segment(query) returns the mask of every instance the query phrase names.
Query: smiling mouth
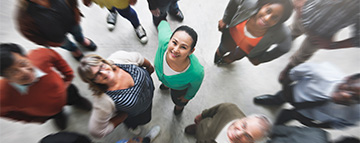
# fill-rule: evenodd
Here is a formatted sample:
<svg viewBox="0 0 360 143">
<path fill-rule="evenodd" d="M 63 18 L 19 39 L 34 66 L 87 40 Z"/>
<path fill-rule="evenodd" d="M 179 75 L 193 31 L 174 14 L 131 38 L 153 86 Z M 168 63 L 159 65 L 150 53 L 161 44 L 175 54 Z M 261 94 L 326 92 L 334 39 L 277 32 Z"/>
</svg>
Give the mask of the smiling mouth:
<svg viewBox="0 0 360 143">
<path fill-rule="evenodd" d="M 180 56 L 178 55 L 177 55 L 172 52 L 171 51 L 170 55 L 175 58 L 176 57 Z"/>
</svg>

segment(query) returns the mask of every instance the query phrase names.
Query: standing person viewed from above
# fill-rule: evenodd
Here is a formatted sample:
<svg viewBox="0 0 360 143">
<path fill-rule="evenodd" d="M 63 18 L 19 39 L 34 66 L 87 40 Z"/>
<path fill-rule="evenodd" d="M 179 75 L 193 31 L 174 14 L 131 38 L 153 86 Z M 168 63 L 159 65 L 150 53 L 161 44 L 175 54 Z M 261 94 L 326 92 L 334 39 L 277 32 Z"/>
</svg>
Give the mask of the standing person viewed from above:
<svg viewBox="0 0 360 143">
<path fill-rule="evenodd" d="M 196 137 L 198 143 L 253 143 L 267 136 L 271 128 L 271 124 L 269 119 L 265 115 L 254 114 L 247 117 L 235 104 L 229 103 L 222 103 L 202 111 L 202 113 L 196 116 L 194 120 L 195 124 L 191 124 L 185 128 L 185 133 L 192 135 Z"/>
<path fill-rule="evenodd" d="M 292 4 L 290 0 L 230 0 L 227 6 L 223 17 L 218 24 L 218 28 L 222 33 L 221 41 L 215 54 L 214 61 L 215 64 L 229 64 L 246 56 L 253 65 L 258 65 L 262 63 L 268 62 L 279 57 L 289 51 L 291 44 L 290 30 L 283 24 L 291 15 L 293 8 Z"/>
<path fill-rule="evenodd" d="M 141 25 L 136 12 L 130 5 L 135 5 L 137 1 L 138 0 L 83 0 L 83 1 L 86 6 L 90 6 L 93 1 L 101 7 L 106 7 L 109 11 L 110 12 L 107 17 L 107 26 L 110 31 L 112 31 L 115 27 L 117 18 L 117 14 L 116 11 L 123 17 L 127 19 L 132 25 L 138 38 L 139 38 L 140 42 L 144 44 L 147 43 L 148 39 L 146 35 L 146 33 L 144 29 Z"/>
<path fill-rule="evenodd" d="M 156 27 L 158 27 L 159 23 L 163 20 L 166 20 L 167 14 L 167 12 L 178 21 L 182 22 L 184 18 L 183 14 L 179 8 L 178 4 L 178 0 L 147 0 L 148 2 L 149 8 L 152 14 L 153 22 Z"/>
<path fill-rule="evenodd" d="M 89 84 L 89 88 L 94 92 L 93 105 L 93 109 L 89 123 L 89 129 L 91 134 L 95 137 L 103 137 L 113 131 L 120 123 L 124 122 L 127 128 L 133 133 L 137 135 L 141 133 L 141 129 L 137 126 L 147 124 L 151 119 L 151 114 L 153 94 L 154 88 L 152 79 L 150 75 L 154 70 L 154 69 L 150 62 L 141 55 L 141 54 L 133 52 L 118 51 L 114 53 L 106 60 L 99 56 L 94 54 L 85 56 L 80 62 L 78 69 L 78 73 L 83 81 Z"/>
<path fill-rule="evenodd" d="M 161 21 L 158 27 L 158 32 L 159 46 L 156 53 L 154 62 L 156 74 L 157 74 L 158 78 L 162 83 L 159 89 L 166 90 L 170 88 L 171 92 L 171 98 L 175 104 L 174 111 L 175 116 L 179 114 L 183 111 L 185 105 L 193 98 L 199 89 L 202 83 L 204 76 L 204 71 L 203 67 L 193 53 L 195 51 L 195 47 L 197 40 L 197 33 L 191 28 L 187 26 L 181 26 L 177 28 L 174 32 L 171 32 L 170 25 L 165 21 Z"/>
<path fill-rule="evenodd" d="M 288 72 L 294 67 L 306 61 L 311 58 L 314 53 L 320 49 L 330 49 L 328 50 L 336 49 L 356 47 L 360 47 L 360 2 L 352 0 L 337 0 L 333 1 L 325 0 L 293 0 L 296 14 L 293 22 L 290 27 L 293 40 L 304 33 L 306 36 L 301 45 L 299 49 L 291 56 L 290 61 L 280 74 L 279 81 L 284 84 L 289 81 Z M 334 38 L 335 34 L 344 28 L 350 26 L 351 26 L 352 36 L 346 39 L 339 41 L 335 41 Z"/>
<path fill-rule="evenodd" d="M 83 56 L 83 54 L 77 46 L 67 38 L 66 34 L 70 33 L 79 44 L 92 51 L 95 51 L 97 47 L 93 41 L 83 36 L 82 29 L 80 25 L 80 12 L 78 8 L 77 0 L 19 0 L 19 7 L 17 7 L 17 14 L 16 19 L 19 31 L 28 39 L 33 42 L 37 44 L 42 45 L 46 47 L 52 46 L 53 47 L 61 47 L 66 50 L 70 51 L 74 58 L 79 61 Z"/>
<path fill-rule="evenodd" d="M 50 119 L 54 119 L 57 127 L 62 130 L 67 127 L 67 116 L 62 110 L 65 105 L 73 105 L 81 109 L 88 111 L 92 109 L 91 103 L 85 98 L 79 95 L 78 90 L 71 82 L 74 77 L 73 70 L 59 54 L 53 50 L 45 48 L 32 49 L 26 56 L 23 48 L 16 44 L 8 43 L 4 44 L 0 44 L 0 76 L 2 77 L 0 80 L 0 116 L 3 117 L 19 121 L 43 123 Z"/>
</svg>

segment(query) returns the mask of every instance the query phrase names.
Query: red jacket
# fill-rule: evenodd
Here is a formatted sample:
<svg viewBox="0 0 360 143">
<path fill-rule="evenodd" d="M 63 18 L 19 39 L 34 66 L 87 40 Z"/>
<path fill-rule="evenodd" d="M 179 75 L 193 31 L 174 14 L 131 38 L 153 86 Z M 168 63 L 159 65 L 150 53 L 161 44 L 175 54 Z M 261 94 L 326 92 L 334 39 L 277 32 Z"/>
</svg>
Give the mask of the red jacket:
<svg viewBox="0 0 360 143">
<path fill-rule="evenodd" d="M 9 83 L 5 78 L 0 79 L 0 116 L 9 118 L 15 120 L 31 122 L 45 122 L 49 117 L 54 115 L 60 112 L 66 103 L 67 95 L 67 91 L 65 87 L 64 81 L 70 81 L 74 78 L 73 71 L 70 67 L 66 62 L 59 54 L 54 51 L 50 49 L 42 48 L 38 48 L 40 49 L 32 50 L 27 56 L 34 66 L 38 68 L 47 75 L 40 77 L 39 81 L 38 81 L 31 85 L 28 89 L 28 93 L 22 95 L 12 86 Z M 59 71 L 62 75 L 62 76 L 57 72 L 53 68 Z"/>
</svg>

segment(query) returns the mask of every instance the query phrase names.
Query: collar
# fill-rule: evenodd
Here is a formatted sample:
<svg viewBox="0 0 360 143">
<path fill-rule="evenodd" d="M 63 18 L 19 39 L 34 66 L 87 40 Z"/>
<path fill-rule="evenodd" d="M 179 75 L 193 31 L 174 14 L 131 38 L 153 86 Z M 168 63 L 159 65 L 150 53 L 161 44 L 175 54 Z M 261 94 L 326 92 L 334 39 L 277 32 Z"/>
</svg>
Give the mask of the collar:
<svg viewBox="0 0 360 143">
<path fill-rule="evenodd" d="M 46 75 L 48 75 L 39 69 L 35 67 L 34 66 L 35 77 L 34 81 L 30 84 L 25 85 L 21 85 L 16 83 L 10 82 L 10 86 L 11 85 L 22 95 L 27 94 L 29 86 L 30 86 L 34 83 L 38 81 L 39 81 L 40 78 Z"/>
</svg>

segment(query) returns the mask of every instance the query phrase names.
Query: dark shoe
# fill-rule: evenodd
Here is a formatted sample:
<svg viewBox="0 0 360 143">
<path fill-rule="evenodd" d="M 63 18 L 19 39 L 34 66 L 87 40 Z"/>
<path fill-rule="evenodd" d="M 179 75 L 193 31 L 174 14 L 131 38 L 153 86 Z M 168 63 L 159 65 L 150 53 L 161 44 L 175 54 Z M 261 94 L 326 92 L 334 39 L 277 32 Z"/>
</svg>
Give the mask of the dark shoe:
<svg viewBox="0 0 360 143">
<path fill-rule="evenodd" d="M 184 111 L 184 106 L 182 109 L 178 110 L 177 111 L 176 106 L 174 106 L 174 113 L 175 115 L 179 115 L 181 113 L 182 113 L 183 109 Z"/>
<path fill-rule="evenodd" d="M 61 111 L 61 112 L 54 116 L 55 125 L 61 130 L 64 130 L 67 126 L 67 117 L 63 111 Z"/>
<path fill-rule="evenodd" d="M 266 95 L 262 95 L 260 96 L 254 97 L 254 103 L 262 105 L 281 105 L 285 102 L 280 98 L 278 97 L 280 96 L 276 96 L 267 94 Z"/>
<path fill-rule="evenodd" d="M 146 44 L 148 40 L 145 29 L 140 25 L 138 27 L 134 29 L 136 33 L 137 36 L 142 44 Z"/>
<path fill-rule="evenodd" d="M 184 17 L 182 12 L 179 8 L 179 10 L 175 12 L 170 12 L 169 14 L 177 20 L 181 22 L 183 21 Z"/>
<path fill-rule="evenodd" d="M 82 43 L 83 46 L 91 51 L 95 51 L 97 49 L 97 45 L 90 39 L 87 39 L 90 41 L 90 45 L 86 46 L 83 44 Z"/>
<path fill-rule="evenodd" d="M 167 87 L 163 84 L 161 84 L 159 88 L 162 90 L 168 90 L 170 88 L 168 87 Z"/>
<path fill-rule="evenodd" d="M 195 124 L 190 124 L 192 125 L 188 125 L 185 129 L 185 133 L 191 135 L 195 135 L 196 133 L 197 125 Z"/>
<path fill-rule="evenodd" d="M 78 61 L 80 61 L 84 56 L 82 52 L 78 49 L 75 51 L 71 52 L 72 56 Z"/>
<path fill-rule="evenodd" d="M 78 101 L 76 101 L 73 105 L 77 108 L 87 111 L 91 111 L 92 107 L 92 105 L 90 101 L 85 98 L 80 96 L 80 100 L 79 98 Z"/>
</svg>

